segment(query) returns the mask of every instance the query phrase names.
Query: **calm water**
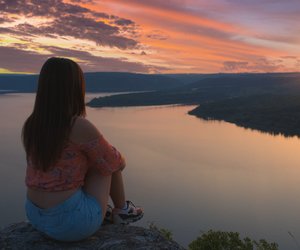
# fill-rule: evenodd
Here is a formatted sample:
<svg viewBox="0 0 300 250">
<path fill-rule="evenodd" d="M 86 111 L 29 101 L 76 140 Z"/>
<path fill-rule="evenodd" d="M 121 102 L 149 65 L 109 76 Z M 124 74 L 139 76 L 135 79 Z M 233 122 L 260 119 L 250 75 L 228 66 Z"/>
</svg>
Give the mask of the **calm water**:
<svg viewBox="0 0 300 250">
<path fill-rule="evenodd" d="M 242 236 L 248 236 L 255 239 L 265 238 L 269 241 L 279 242 L 280 249 L 289 250 L 297 249 L 296 244 L 288 233 L 290 231 L 300 242 L 300 140 L 296 138 L 285 138 L 281 136 L 274 136 L 244 129 L 225 122 L 207 122 L 186 114 L 192 107 L 178 106 L 176 107 L 154 107 L 87 109 L 89 119 L 94 123 L 110 142 L 114 145 L 126 156 L 127 166 L 124 176 L 126 184 L 127 197 L 136 203 L 144 206 L 146 214 L 143 220 L 138 225 L 146 226 L 150 222 L 154 222 L 159 226 L 172 230 L 175 240 L 185 246 L 202 232 L 210 229 L 240 232 Z M 0 115 L 1 119 L 0 130 L 0 199 L 0 226 L 24 220 L 25 216 L 23 209 L 25 194 L 24 178 L 25 172 L 25 157 L 20 140 L 20 130 L 25 119 L 32 110 L 34 95 L 30 94 L 0 96 Z"/>
</svg>

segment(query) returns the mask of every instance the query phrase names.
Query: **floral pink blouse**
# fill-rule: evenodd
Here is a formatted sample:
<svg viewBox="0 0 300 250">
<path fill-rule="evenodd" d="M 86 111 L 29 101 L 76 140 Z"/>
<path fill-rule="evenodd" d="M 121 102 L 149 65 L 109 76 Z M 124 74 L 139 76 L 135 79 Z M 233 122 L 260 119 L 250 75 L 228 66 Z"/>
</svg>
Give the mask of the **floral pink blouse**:
<svg viewBox="0 0 300 250">
<path fill-rule="evenodd" d="M 125 161 L 121 154 L 113 146 L 108 143 L 102 135 L 98 138 L 85 143 L 79 143 L 69 142 L 63 150 L 61 157 L 55 165 L 45 172 L 41 170 L 35 169 L 29 158 L 27 164 L 26 177 L 25 182 L 27 187 L 45 191 L 60 191 L 74 189 L 84 185 L 84 179 L 87 172 L 90 168 L 96 168 L 102 176 L 111 175 L 112 173 L 125 167 Z"/>
</svg>

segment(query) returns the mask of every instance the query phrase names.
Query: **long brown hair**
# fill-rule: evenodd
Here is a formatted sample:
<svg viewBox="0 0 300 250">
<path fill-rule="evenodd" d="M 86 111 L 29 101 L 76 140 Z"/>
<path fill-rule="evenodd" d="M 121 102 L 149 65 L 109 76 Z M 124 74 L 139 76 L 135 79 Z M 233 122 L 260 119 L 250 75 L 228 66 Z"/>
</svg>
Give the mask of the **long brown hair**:
<svg viewBox="0 0 300 250">
<path fill-rule="evenodd" d="M 38 86 L 33 112 L 27 119 L 24 124 L 22 131 L 22 140 L 27 156 L 27 160 L 31 160 L 35 168 L 45 171 L 51 167 L 59 158 L 64 147 L 69 138 L 74 119 L 73 118 L 77 116 L 86 116 L 84 99 L 85 95 L 85 83 L 82 71 L 78 64 L 69 59 L 53 57 L 47 60 L 42 67 L 39 77 Z"/>
</svg>

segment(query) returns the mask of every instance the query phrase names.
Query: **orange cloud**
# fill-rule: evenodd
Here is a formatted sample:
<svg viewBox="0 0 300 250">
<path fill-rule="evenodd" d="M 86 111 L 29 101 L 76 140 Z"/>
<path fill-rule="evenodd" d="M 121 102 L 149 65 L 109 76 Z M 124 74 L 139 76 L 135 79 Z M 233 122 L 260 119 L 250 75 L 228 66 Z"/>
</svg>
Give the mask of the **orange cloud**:
<svg viewBox="0 0 300 250">
<path fill-rule="evenodd" d="M 218 71 L 223 69 L 223 62 L 228 61 L 241 61 L 255 59 L 262 55 L 266 57 L 278 57 L 282 55 L 283 51 L 272 48 L 265 44 L 252 43 L 247 40 L 247 35 L 252 35 L 254 31 L 236 24 L 227 23 L 216 20 L 193 13 L 189 13 L 175 9 L 160 8 L 160 6 L 150 4 L 151 1 L 107 1 L 95 1 L 95 5 L 90 6 L 97 10 L 102 10 L 115 13 L 120 14 L 135 21 L 140 27 L 140 34 L 139 41 L 143 44 L 147 45 L 150 52 L 147 52 L 149 58 L 156 58 L 162 60 L 174 62 L 172 55 L 176 54 L 177 64 L 193 67 L 192 63 L 197 65 L 209 62 L 211 67 L 210 72 Z M 165 35 L 166 39 L 151 39 L 151 31 L 159 29 Z"/>
<path fill-rule="evenodd" d="M 298 39 L 297 35 L 281 34 L 275 35 L 271 33 L 261 34 L 259 27 L 242 19 L 239 15 L 239 10 L 246 11 L 250 8 L 241 9 L 242 3 L 235 4 L 232 11 L 229 4 L 221 4 L 224 0 L 212 1 L 213 5 L 218 15 L 209 13 L 205 7 L 211 4 L 205 1 L 183 0 L 164 1 L 156 0 L 143 1 L 137 0 L 72 0 L 66 1 L 58 0 L 60 8 L 53 8 L 47 11 L 31 8 L 25 3 L 21 6 L 12 6 L 22 2 L 12 2 L 5 0 L 4 3 L 11 7 L 3 9 L 5 18 L 0 18 L 0 23 L 6 22 L 6 26 L 0 27 L 0 41 L 19 41 L 4 44 L 10 47 L 20 46 L 25 40 L 27 48 L 39 53 L 45 48 L 54 45 L 56 40 L 66 49 L 75 53 L 79 60 L 90 58 L 93 69 L 97 70 L 96 60 L 114 62 L 113 58 L 119 60 L 115 68 L 110 62 L 111 71 L 118 71 L 118 65 L 124 70 L 132 71 L 136 70 L 149 72 L 153 69 L 163 72 L 182 72 L 201 73 L 227 71 L 258 71 L 261 65 L 261 70 L 280 71 L 296 71 L 299 63 L 300 51 L 292 43 Z M 38 23 L 30 22 L 32 18 L 48 21 Z M 98 60 L 81 52 L 86 52 L 99 57 Z M 19 16 L 25 19 L 12 19 Z M 48 2 L 43 2 L 45 9 Z M 63 53 L 58 48 L 56 52 Z M 298 59 L 291 60 L 291 56 Z M 14 20 L 17 24 L 13 25 Z M 267 23 L 266 27 L 271 24 Z"/>
</svg>

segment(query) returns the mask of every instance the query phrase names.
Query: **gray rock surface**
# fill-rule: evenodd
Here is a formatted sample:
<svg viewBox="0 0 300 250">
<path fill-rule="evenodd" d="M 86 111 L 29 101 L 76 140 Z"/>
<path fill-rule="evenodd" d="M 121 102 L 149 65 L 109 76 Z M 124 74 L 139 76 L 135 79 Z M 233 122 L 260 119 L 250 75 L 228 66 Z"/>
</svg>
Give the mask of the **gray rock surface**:
<svg viewBox="0 0 300 250">
<path fill-rule="evenodd" d="M 37 231 L 28 223 L 24 222 L 13 224 L 5 228 L 0 231 L 0 249 L 2 250 L 6 249 L 19 250 L 48 250 L 72 249 L 76 250 L 87 249 L 108 249 L 113 250 L 118 249 L 159 249 L 177 250 L 185 249 L 175 242 L 168 240 L 160 233 L 156 230 L 139 227 L 131 226 L 107 225 L 103 226 L 92 236 L 87 239 L 77 242 L 68 243 L 55 241 L 42 234 Z"/>
</svg>

